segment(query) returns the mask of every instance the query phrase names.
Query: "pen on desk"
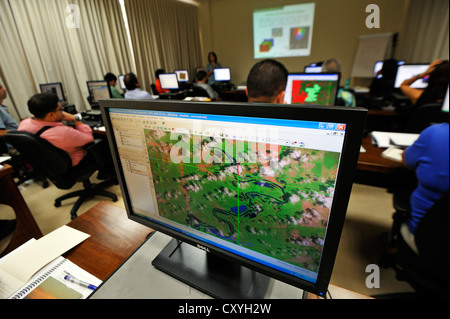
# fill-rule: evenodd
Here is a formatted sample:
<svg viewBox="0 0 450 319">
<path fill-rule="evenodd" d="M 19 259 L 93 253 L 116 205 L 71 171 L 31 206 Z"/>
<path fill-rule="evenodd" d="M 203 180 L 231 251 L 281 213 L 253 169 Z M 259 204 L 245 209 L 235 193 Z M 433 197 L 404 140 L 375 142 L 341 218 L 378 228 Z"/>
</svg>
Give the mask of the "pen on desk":
<svg viewBox="0 0 450 319">
<path fill-rule="evenodd" d="M 90 284 L 86 282 L 80 280 L 72 276 L 72 275 L 65 271 L 66 275 L 64 277 L 65 280 L 75 284 L 81 285 L 79 286 L 86 288 L 93 290 L 97 289 L 97 286 Z"/>
</svg>

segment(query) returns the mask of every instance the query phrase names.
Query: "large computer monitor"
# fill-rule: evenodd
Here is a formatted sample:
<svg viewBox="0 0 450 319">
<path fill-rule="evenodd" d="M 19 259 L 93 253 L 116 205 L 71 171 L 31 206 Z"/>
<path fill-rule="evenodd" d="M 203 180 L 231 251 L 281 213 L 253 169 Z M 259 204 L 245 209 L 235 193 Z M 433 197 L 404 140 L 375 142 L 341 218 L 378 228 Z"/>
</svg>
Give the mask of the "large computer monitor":
<svg viewBox="0 0 450 319">
<path fill-rule="evenodd" d="M 186 70 L 177 70 L 173 72 L 177 75 L 178 82 L 185 83 L 185 82 L 189 82 L 189 72 Z"/>
<path fill-rule="evenodd" d="M 288 79 L 285 94 L 284 101 L 288 104 L 305 104 L 326 105 L 330 106 L 334 105 L 338 93 L 340 76 L 338 73 L 294 73 L 288 75 Z"/>
<path fill-rule="evenodd" d="M 164 90 L 170 90 L 172 91 L 179 90 L 179 85 L 177 75 L 176 73 L 167 73 L 165 74 L 160 74 L 159 76 L 161 87 Z"/>
<path fill-rule="evenodd" d="M 231 72 L 230 68 L 218 68 L 214 69 L 214 78 L 215 82 L 227 82 L 231 81 Z"/>
<path fill-rule="evenodd" d="M 263 297 L 270 277 L 322 296 L 326 293 L 333 267 L 353 181 L 353 174 L 358 158 L 367 110 L 360 108 L 234 103 L 195 102 L 158 100 L 148 101 L 107 100 L 99 101 L 128 217 L 132 220 L 174 237 L 151 264 L 157 268 L 214 297 L 235 298 Z"/>
<path fill-rule="evenodd" d="M 403 64 L 398 67 L 397 73 L 394 86 L 395 88 L 399 88 L 404 81 L 424 72 L 429 68 L 429 64 Z M 414 82 L 411 86 L 412 88 L 425 89 L 428 85 L 428 80 L 429 76 L 427 76 Z"/>
<path fill-rule="evenodd" d="M 109 85 L 107 81 L 101 80 L 97 81 L 86 81 L 89 93 L 90 98 L 90 102 L 93 104 L 98 104 L 98 101 L 102 99 L 107 99 L 111 98 L 111 90 Z"/>
<path fill-rule="evenodd" d="M 51 93 L 57 95 L 60 102 L 67 102 L 64 92 L 63 87 L 61 82 L 56 82 L 54 83 L 40 84 L 40 87 L 41 93 Z"/>
</svg>

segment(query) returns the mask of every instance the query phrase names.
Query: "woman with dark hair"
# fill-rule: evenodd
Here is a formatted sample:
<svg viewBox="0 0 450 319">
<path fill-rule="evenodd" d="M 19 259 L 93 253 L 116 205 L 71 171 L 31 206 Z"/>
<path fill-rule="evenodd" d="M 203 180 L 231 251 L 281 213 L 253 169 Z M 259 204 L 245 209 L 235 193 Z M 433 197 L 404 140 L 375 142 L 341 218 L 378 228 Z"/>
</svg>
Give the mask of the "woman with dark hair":
<svg viewBox="0 0 450 319">
<path fill-rule="evenodd" d="M 449 84 L 449 61 L 439 59 L 432 62 L 426 71 L 411 78 L 403 82 L 400 87 L 405 96 L 409 98 L 415 108 L 421 105 L 432 103 L 439 103 L 443 101 Z M 412 88 L 411 85 L 416 81 L 425 77 L 429 76 L 427 88 L 423 90 Z"/>
<path fill-rule="evenodd" d="M 222 67 L 220 63 L 219 63 L 217 59 L 217 54 L 216 56 L 215 52 L 209 52 L 208 57 L 208 64 L 206 65 L 206 69 L 208 81 L 208 85 L 209 83 L 210 85 L 214 83 L 214 75 L 213 75 L 215 67 L 216 68 L 220 68 Z"/>
</svg>

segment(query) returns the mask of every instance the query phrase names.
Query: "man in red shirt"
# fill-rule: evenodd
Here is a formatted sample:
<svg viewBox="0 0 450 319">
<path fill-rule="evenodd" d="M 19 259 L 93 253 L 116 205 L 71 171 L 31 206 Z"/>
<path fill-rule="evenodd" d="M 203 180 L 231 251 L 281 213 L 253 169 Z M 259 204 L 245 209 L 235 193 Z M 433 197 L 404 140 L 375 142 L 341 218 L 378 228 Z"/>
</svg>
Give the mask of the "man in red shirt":
<svg viewBox="0 0 450 319">
<path fill-rule="evenodd" d="M 77 166 L 87 153 L 82 146 L 94 141 L 91 128 L 87 125 L 77 120 L 73 114 L 64 112 L 57 96 L 53 94 L 44 93 L 34 95 L 28 102 L 29 111 L 35 116 L 24 120 L 20 124 L 18 130 L 25 131 L 35 134 L 41 129 L 46 126 L 51 126 L 51 128 L 43 132 L 40 137 L 46 140 L 55 146 L 67 152 L 72 160 L 72 166 Z M 65 125 L 62 121 L 75 122 L 75 127 Z"/>
</svg>

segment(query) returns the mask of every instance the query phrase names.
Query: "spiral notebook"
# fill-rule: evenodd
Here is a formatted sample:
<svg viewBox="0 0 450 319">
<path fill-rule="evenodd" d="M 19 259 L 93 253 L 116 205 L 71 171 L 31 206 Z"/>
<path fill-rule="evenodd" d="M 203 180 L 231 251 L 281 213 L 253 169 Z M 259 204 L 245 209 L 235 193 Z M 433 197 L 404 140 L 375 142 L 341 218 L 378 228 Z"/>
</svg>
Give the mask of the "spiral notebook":
<svg viewBox="0 0 450 319">
<path fill-rule="evenodd" d="M 10 297 L 9 299 L 85 299 L 94 291 L 77 284 L 65 280 L 66 275 L 69 274 L 82 281 L 96 286 L 100 285 L 101 280 L 90 274 L 69 260 L 62 257 L 58 257 L 40 271 L 28 282 Z"/>
</svg>

